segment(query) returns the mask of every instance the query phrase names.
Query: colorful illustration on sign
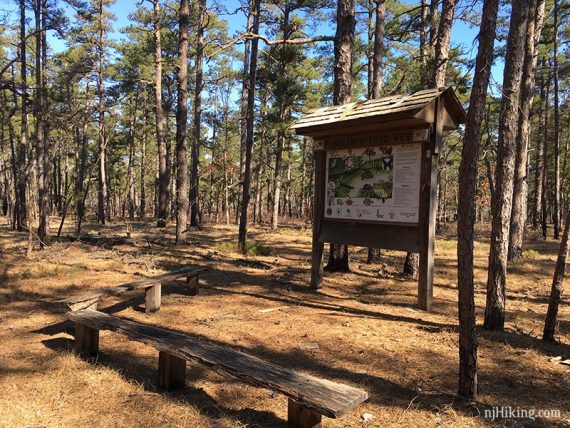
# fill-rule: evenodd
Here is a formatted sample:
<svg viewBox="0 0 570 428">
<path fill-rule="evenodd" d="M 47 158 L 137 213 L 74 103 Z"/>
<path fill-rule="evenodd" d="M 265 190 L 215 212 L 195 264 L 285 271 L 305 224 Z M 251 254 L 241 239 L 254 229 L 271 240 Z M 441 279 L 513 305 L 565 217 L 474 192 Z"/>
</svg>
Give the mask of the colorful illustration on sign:
<svg viewBox="0 0 570 428">
<path fill-rule="evenodd" d="M 421 144 L 404 145 L 357 148 L 327 151 L 326 217 L 352 219 L 356 217 L 363 220 L 406 222 L 416 222 L 419 203 L 419 185 L 421 150 Z M 357 208 L 354 212 L 347 207 Z"/>
</svg>

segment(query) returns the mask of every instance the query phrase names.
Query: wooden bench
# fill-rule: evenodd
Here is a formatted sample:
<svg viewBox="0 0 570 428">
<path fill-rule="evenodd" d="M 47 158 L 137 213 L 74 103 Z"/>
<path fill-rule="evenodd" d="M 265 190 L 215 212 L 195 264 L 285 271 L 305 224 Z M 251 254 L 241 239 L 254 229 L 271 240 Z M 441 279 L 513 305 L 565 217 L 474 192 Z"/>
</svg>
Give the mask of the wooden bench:
<svg viewBox="0 0 570 428">
<path fill-rule="evenodd" d="M 178 270 L 161 274 L 156 276 L 132 282 L 127 283 L 117 286 L 104 288 L 84 294 L 57 301 L 56 303 L 64 305 L 73 311 L 85 309 L 89 308 L 96 309 L 100 299 L 107 296 L 118 295 L 123 293 L 140 289 L 145 289 L 145 312 L 148 313 L 156 312 L 160 309 L 162 284 L 178 280 L 185 277 L 190 295 L 197 295 L 199 291 L 199 274 L 209 269 L 197 266 L 188 266 Z"/>
<path fill-rule="evenodd" d="M 320 427 L 322 415 L 332 418 L 340 417 L 368 398 L 367 392 L 350 386 L 322 379 L 287 369 L 246 354 L 181 333 L 112 316 L 90 309 L 70 312 L 66 316 L 76 324 L 75 351 L 80 355 L 92 357 L 98 353 L 99 343 L 99 330 L 110 330 L 124 335 L 131 339 L 153 346 L 159 351 L 158 366 L 158 386 L 169 390 L 184 386 L 186 373 L 186 361 L 198 363 L 220 374 L 240 380 L 248 384 L 280 392 L 289 398 L 288 407 L 288 426 L 297 428 Z"/>
</svg>

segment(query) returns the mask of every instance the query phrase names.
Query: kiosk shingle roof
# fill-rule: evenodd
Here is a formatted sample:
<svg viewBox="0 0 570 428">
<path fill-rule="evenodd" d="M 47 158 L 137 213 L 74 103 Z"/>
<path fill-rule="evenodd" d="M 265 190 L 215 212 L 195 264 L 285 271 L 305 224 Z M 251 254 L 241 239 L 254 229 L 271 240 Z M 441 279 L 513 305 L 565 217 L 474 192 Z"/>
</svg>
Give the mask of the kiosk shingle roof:
<svg viewBox="0 0 570 428">
<path fill-rule="evenodd" d="M 412 94 L 388 96 L 382 98 L 321 108 L 313 111 L 300 118 L 292 127 L 298 134 L 304 135 L 306 130 L 308 135 L 313 131 L 321 130 L 325 128 L 337 128 L 354 126 L 362 122 L 387 122 L 392 120 L 409 119 L 423 121 L 422 113 L 440 96 L 444 97 L 445 106 L 449 116 L 456 125 L 465 121 L 465 111 L 451 88 L 435 88 L 418 91 Z"/>
</svg>

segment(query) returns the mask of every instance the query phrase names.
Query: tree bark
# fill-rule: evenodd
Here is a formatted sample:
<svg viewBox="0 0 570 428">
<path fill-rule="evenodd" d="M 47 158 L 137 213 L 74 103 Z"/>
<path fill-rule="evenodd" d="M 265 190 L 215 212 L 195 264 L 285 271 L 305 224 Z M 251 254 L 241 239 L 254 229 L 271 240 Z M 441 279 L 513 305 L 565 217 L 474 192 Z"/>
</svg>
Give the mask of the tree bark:
<svg viewBox="0 0 570 428">
<path fill-rule="evenodd" d="M 108 189 L 107 185 L 108 181 L 107 177 L 106 158 L 105 121 L 105 109 L 106 98 L 104 81 L 105 77 L 104 42 L 104 38 L 105 34 L 103 22 L 104 18 L 103 11 L 103 1 L 99 0 L 97 5 L 98 21 L 97 55 L 98 55 L 97 91 L 98 101 L 98 148 L 99 152 L 98 187 L 98 208 L 97 215 L 99 223 L 105 224 L 106 219 L 111 215 L 108 211 L 109 205 Z"/>
<path fill-rule="evenodd" d="M 381 97 L 382 89 L 383 65 L 382 66 L 384 37 L 386 4 L 384 0 L 375 0 L 376 9 L 375 14 L 374 45 L 373 61 L 372 80 L 372 97 L 370 98 L 376 99 Z"/>
<path fill-rule="evenodd" d="M 354 44 L 355 17 L 354 0 L 339 0 L 337 8 L 337 25 L 334 49 L 335 59 L 334 67 L 333 104 L 338 105 L 344 104 L 350 102 L 351 97 L 352 77 L 352 52 Z M 330 243 L 330 247 L 328 264 L 324 269 L 330 272 L 345 272 L 349 270 L 348 245 L 334 244 Z"/>
<path fill-rule="evenodd" d="M 144 119 L 142 128 L 141 145 L 140 177 L 140 195 L 139 214 L 139 218 L 144 220 L 146 209 L 146 187 L 145 183 L 146 173 L 146 151 L 147 129 L 146 130 L 147 117 L 145 112 Z M 145 108 L 146 106 L 146 99 L 145 101 Z"/>
<path fill-rule="evenodd" d="M 188 185 L 188 169 L 187 148 L 186 137 L 187 139 L 188 99 L 188 66 L 187 62 L 188 46 L 189 16 L 189 0 L 181 0 L 179 12 L 179 39 L 178 46 L 177 97 L 176 128 L 176 237 L 175 244 L 180 245 L 186 243 L 189 198 Z"/>
<path fill-rule="evenodd" d="M 154 92 L 155 128 L 158 156 L 158 198 L 157 227 L 165 227 L 168 216 L 170 187 L 170 171 L 167 150 L 164 133 L 164 115 L 162 101 L 162 58 L 160 10 L 160 5 L 159 0 L 153 0 L 153 29 L 155 53 L 155 62 L 154 66 L 155 72 Z"/>
<path fill-rule="evenodd" d="M 541 218 L 542 187 L 542 183 L 544 174 L 544 150 L 545 144 L 544 121 L 544 109 L 546 93 L 545 86 L 545 82 L 543 77 L 540 78 L 540 104 L 538 112 L 539 119 L 537 136 L 535 165 L 535 171 L 534 188 L 532 212 L 532 223 L 534 229 L 538 229 Z"/>
<path fill-rule="evenodd" d="M 550 82 L 551 78 L 550 71 L 549 69 L 546 85 L 546 89 L 543 108 L 544 118 L 544 127 L 542 131 L 544 140 L 543 151 L 543 173 L 541 187 L 542 187 L 541 210 L 541 226 L 543 239 L 547 240 L 547 222 L 548 218 L 547 207 L 547 195 L 548 197 L 547 187 L 549 183 L 548 176 L 548 140 L 549 114 Z"/>
<path fill-rule="evenodd" d="M 522 253 L 525 228 L 527 217 L 528 183 L 528 149 L 530 137 L 530 120 L 538 55 L 536 51 L 541 34 L 545 5 L 545 0 L 531 0 L 528 25 L 526 36 L 526 45 L 522 76 L 520 109 L 515 167 L 515 175 L 511 219 L 508 256 L 508 260 L 517 260 Z"/>
<path fill-rule="evenodd" d="M 570 211 L 568 211 L 563 236 L 560 245 L 552 285 L 548 308 L 546 316 L 543 334 L 543 341 L 547 341 L 551 342 L 555 340 L 555 336 L 557 328 L 557 315 L 562 293 L 563 293 L 563 284 L 570 241 L 569 239 L 570 221 Z"/>
<path fill-rule="evenodd" d="M 520 84 L 524 59 L 525 41 L 530 0 L 514 0 L 512 8 L 503 81 L 503 94 L 501 105 L 498 135 L 498 146 L 495 191 L 495 199 L 492 205 L 493 214 L 487 285 L 487 297 L 484 327 L 489 330 L 503 330 L 505 317 L 505 300 L 506 276 L 510 220 L 512 205 L 515 157 L 519 110 Z"/>
<path fill-rule="evenodd" d="M 26 80 L 27 76 L 26 47 L 26 33 L 25 24 L 26 20 L 25 9 L 25 0 L 20 0 L 20 74 L 21 96 L 21 131 L 19 144 L 16 159 L 17 157 L 16 193 L 15 220 L 14 225 L 19 232 L 27 229 L 28 220 L 27 197 L 27 150 L 28 126 L 27 109 L 28 103 L 27 84 Z"/>
<path fill-rule="evenodd" d="M 431 87 L 441 87 L 445 84 L 446 78 L 446 72 L 449 59 L 449 55 L 451 32 L 452 26 L 456 3 L 456 0 L 444 0 L 443 2 L 441 15 L 436 40 L 433 67 L 433 73 L 431 83 Z"/>
<path fill-rule="evenodd" d="M 554 182 L 553 215 L 553 229 L 554 239 L 560 239 L 560 192 L 561 188 L 560 183 L 560 136 L 559 127 L 560 123 L 559 106 L 558 49 L 558 1 L 554 0 L 553 11 L 553 22 L 554 31 L 553 46 L 553 63 L 554 107 Z"/>
<path fill-rule="evenodd" d="M 457 231 L 458 237 L 457 255 L 459 327 L 459 395 L 472 399 L 477 396 L 477 337 L 475 311 L 473 266 L 474 254 L 474 241 L 475 203 L 477 176 L 477 163 L 482 134 L 481 124 L 485 111 L 488 85 L 490 78 L 499 0 L 486 0 L 484 4 L 479 37 L 479 44 L 472 90 L 466 124 L 459 174 L 458 215 Z"/>
<path fill-rule="evenodd" d="M 191 226 L 196 227 L 201 227 L 199 187 L 199 173 L 201 133 L 202 100 L 203 78 L 203 62 L 204 40 L 204 22 L 206 6 L 205 0 L 199 0 L 198 5 L 196 44 L 195 69 L 196 71 L 194 109 L 194 133 L 192 141 L 190 204 L 191 208 L 190 221 Z"/>
<path fill-rule="evenodd" d="M 251 173 L 252 153 L 254 141 L 254 119 L 255 87 L 257 72 L 258 48 L 259 39 L 253 39 L 251 45 L 251 54 L 249 64 L 247 107 L 246 126 L 245 157 L 245 164 L 243 177 L 239 224 L 238 239 L 238 248 L 242 253 L 246 248 L 248 221 L 248 210 L 251 197 Z M 257 34 L 259 30 L 260 20 L 260 0 L 253 0 L 253 8 L 251 12 L 253 17 L 252 33 Z"/>
</svg>

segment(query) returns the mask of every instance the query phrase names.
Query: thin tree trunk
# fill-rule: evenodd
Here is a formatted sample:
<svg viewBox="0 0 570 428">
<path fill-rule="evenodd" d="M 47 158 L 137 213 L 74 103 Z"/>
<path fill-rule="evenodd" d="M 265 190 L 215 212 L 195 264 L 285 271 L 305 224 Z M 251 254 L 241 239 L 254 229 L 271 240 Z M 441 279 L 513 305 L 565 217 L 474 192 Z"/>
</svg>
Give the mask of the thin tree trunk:
<svg viewBox="0 0 570 428">
<path fill-rule="evenodd" d="M 498 140 L 498 146 L 495 191 L 495 200 L 492 205 L 493 213 L 487 286 L 487 297 L 484 327 L 489 330 L 503 330 L 505 317 L 505 301 L 506 275 L 510 221 L 512 205 L 514 170 L 519 109 L 519 97 L 525 46 L 525 38 L 527 27 L 529 6 L 530 0 L 514 0 L 512 10 L 505 62 Z"/>
<path fill-rule="evenodd" d="M 144 219 L 146 210 L 146 188 L 145 184 L 146 170 L 146 148 L 147 132 L 146 128 L 147 120 L 146 114 L 145 112 L 144 120 L 142 128 L 141 145 L 140 177 L 140 194 L 139 217 L 140 219 Z M 146 101 L 145 104 L 146 107 Z"/>
<path fill-rule="evenodd" d="M 15 226 L 18 231 L 22 231 L 26 229 L 28 224 L 27 195 L 27 142 L 28 126 L 27 111 L 28 99 L 26 77 L 27 79 L 26 44 L 26 33 L 25 24 L 26 20 L 25 9 L 25 0 L 20 0 L 20 66 L 21 104 L 21 130 L 20 139 L 17 156 L 17 170 L 16 181 L 17 189 L 16 193 Z"/>
<path fill-rule="evenodd" d="M 544 155 L 544 151 L 546 139 L 544 120 L 544 112 L 546 92 L 544 78 L 541 76 L 540 83 L 540 105 L 538 113 L 539 118 L 536 147 L 535 170 L 534 190 L 533 213 L 533 228 L 538 229 L 541 218 L 541 205 L 543 196 L 542 191 L 542 183 L 545 172 Z"/>
<path fill-rule="evenodd" d="M 197 25 L 196 46 L 195 66 L 196 74 L 195 84 L 194 115 L 194 133 L 192 141 L 190 203 L 191 207 L 190 222 L 191 226 L 196 227 L 200 227 L 201 225 L 199 200 L 200 202 L 199 191 L 199 168 L 200 156 L 201 134 L 202 98 L 203 76 L 203 61 L 204 39 L 204 21 L 206 5 L 205 0 L 199 0 L 198 5 Z"/>
<path fill-rule="evenodd" d="M 339 0 L 337 10 L 337 25 L 334 49 L 335 59 L 334 68 L 333 105 L 341 105 L 350 102 L 351 97 L 352 77 L 352 52 L 354 44 L 355 18 L 354 0 Z M 348 245 L 334 244 L 330 243 L 330 247 L 328 264 L 324 269 L 330 272 L 344 272 L 349 271 Z"/>
<path fill-rule="evenodd" d="M 559 99 L 558 56 L 558 1 L 554 0 L 553 13 L 553 22 L 554 31 L 553 48 L 553 62 L 554 106 L 554 177 L 555 181 L 554 186 L 553 211 L 553 219 L 554 239 L 560 239 L 560 193 L 561 189 L 560 184 L 560 138 L 559 125 L 560 121 L 559 116 Z"/>
<path fill-rule="evenodd" d="M 515 166 L 515 173 L 509 243 L 508 260 L 517 260 L 522 253 L 525 228 L 527 217 L 528 183 L 528 148 L 530 140 L 530 117 L 533 97 L 537 60 L 538 56 L 536 50 L 541 34 L 545 4 L 545 0 L 531 0 L 528 25 L 526 36 L 526 45 L 522 76 L 520 111 L 518 126 L 517 148 Z"/>
<path fill-rule="evenodd" d="M 559 305 L 561 300 L 561 296 L 563 292 L 563 284 L 570 241 L 569 239 L 570 221 L 570 211 L 568 211 L 563 236 L 560 244 L 559 251 L 554 274 L 549 302 L 543 333 L 543 341 L 554 342 L 557 328 L 557 317 Z"/>
<path fill-rule="evenodd" d="M 457 253 L 458 263 L 458 272 L 459 344 L 459 394 L 467 398 L 475 398 L 477 394 L 477 337 L 475 311 L 473 266 L 474 254 L 474 243 L 475 203 L 477 176 L 477 163 L 482 134 L 481 123 L 484 117 L 488 86 L 490 78 L 499 0 L 485 0 L 483 7 L 482 21 L 479 36 L 479 46 L 466 126 L 459 173 L 458 221 L 457 225 L 458 241 Z"/>
<path fill-rule="evenodd" d="M 251 173 L 252 153 L 254 141 L 254 115 L 255 93 L 255 86 L 257 74 L 258 50 L 258 40 L 256 37 L 251 44 L 251 52 L 249 74 L 247 105 L 245 155 L 245 164 L 242 187 L 240 210 L 238 238 L 238 248 L 241 252 L 245 251 L 246 246 L 248 222 L 248 211 L 251 194 Z M 260 22 L 260 0 L 253 0 L 253 8 L 251 12 L 254 16 L 252 30 L 253 34 L 258 34 Z"/>
<path fill-rule="evenodd" d="M 158 201 L 157 224 L 158 227 L 165 227 L 169 209 L 170 179 L 170 166 L 168 160 L 167 146 L 165 141 L 164 130 L 164 115 L 162 101 L 162 78 L 161 29 L 161 24 L 160 5 L 159 0 L 153 0 L 153 28 L 155 51 L 155 62 L 154 67 L 155 73 L 154 92 L 155 128 L 158 156 L 158 192 L 157 203 Z"/>
<path fill-rule="evenodd" d="M 548 195 L 547 188 L 549 184 L 548 173 L 548 140 L 549 118 L 549 109 L 550 87 L 551 75 L 549 69 L 546 86 L 546 90 L 544 102 L 544 121 L 543 136 L 544 140 L 543 155 L 543 169 L 544 173 L 542 179 L 542 191 L 541 206 L 542 216 L 541 220 L 542 234 L 544 240 L 547 240 L 547 223 L 548 219 L 547 204 L 547 199 Z"/>
<path fill-rule="evenodd" d="M 247 139 L 248 121 L 248 97 L 250 86 L 250 69 L 251 49 L 252 39 L 246 38 L 244 45 L 244 55 L 242 75 L 242 85 L 240 103 L 240 162 L 239 185 L 243 186 L 245 170 L 246 154 Z M 246 27 L 248 33 L 253 33 L 255 0 L 248 0 L 248 11 Z M 238 208 L 236 211 L 236 222 L 239 221 L 238 216 L 240 211 L 239 209 L 241 202 L 238 198 Z M 243 187 L 240 188 L 242 195 L 243 193 Z"/>
<path fill-rule="evenodd" d="M 98 188 L 98 222 L 105 225 L 106 217 L 111 216 L 108 211 L 109 205 L 109 201 L 107 184 L 106 153 L 105 128 L 105 86 L 104 88 L 105 69 L 104 52 L 103 1 L 99 0 L 98 5 L 98 35 L 97 44 L 98 66 L 97 88 L 98 102 L 98 123 L 99 165 Z"/>
<path fill-rule="evenodd" d="M 178 85 L 177 92 L 176 133 L 176 237 L 175 244 L 180 245 L 186 243 L 188 208 L 189 203 L 188 180 L 188 171 L 187 148 L 186 144 L 188 109 L 187 103 L 188 97 L 188 66 L 187 62 L 188 44 L 189 16 L 189 0 L 181 0 L 179 14 L 179 24 L 178 63 L 177 81 Z"/>
<path fill-rule="evenodd" d="M 433 73 L 431 83 L 431 87 L 441 87 L 445 84 L 447 67 L 449 60 L 449 55 L 451 32 L 452 26 L 456 3 L 456 0 L 443 0 L 442 10 L 435 46 L 433 69 Z"/>
<path fill-rule="evenodd" d="M 373 63 L 372 82 L 372 97 L 370 98 L 376 99 L 381 97 L 382 89 L 383 65 L 382 66 L 383 53 L 385 18 L 385 13 L 386 7 L 385 0 L 375 0 L 376 9 L 375 18 L 374 43 Z"/>
</svg>

